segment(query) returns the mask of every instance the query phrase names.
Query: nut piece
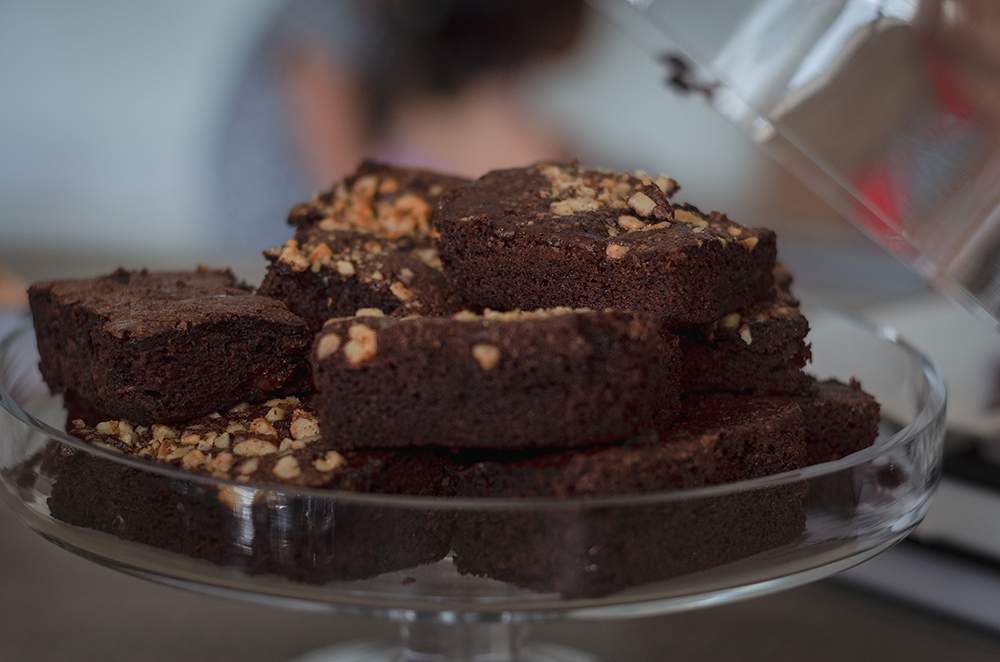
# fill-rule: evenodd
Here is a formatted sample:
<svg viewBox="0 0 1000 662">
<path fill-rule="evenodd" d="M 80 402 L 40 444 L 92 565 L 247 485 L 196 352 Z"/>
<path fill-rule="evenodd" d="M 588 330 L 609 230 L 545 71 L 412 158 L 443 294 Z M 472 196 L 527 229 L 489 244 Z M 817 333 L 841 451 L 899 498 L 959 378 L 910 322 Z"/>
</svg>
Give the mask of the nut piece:
<svg viewBox="0 0 1000 662">
<path fill-rule="evenodd" d="M 647 195 L 640 191 L 632 195 L 627 202 L 628 206 L 642 217 L 647 217 L 652 213 L 656 206 L 655 201 Z"/>
<path fill-rule="evenodd" d="M 748 238 L 741 240 L 740 243 L 743 247 L 750 251 L 753 251 L 757 245 L 759 241 L 757 237 L 748 237 Z"/>
<path fill-rule="evenodd" d="M 607 246 L 606 251 L 606 255 L 609 259 L 616 260 L 623 259 L 629 250 L 629 247 L 619 244 L 612 243 Z"/>
<path fill-rule="evenodd" d="M 267 455 L 278 451 L 277 446 L 270 442 L 255 438 L 249 438 L 234 445 L 232 450 L 235 455 L 243 457 L 254 457 Z"/>
<path fill-rule="evenodd" d="M 699 228 L 706 228 L 709 224 L 707 220 L 694 213 L 684 209 L 674 209 L 675 219 L 681 222 L 693 225 Z"/>
<path fill-rule="evenodd" d="M 180 442 L 181 444 L 191 446 L 196 445 L 203 440 L 200 434 L 194 433 L 187 433 L 181 437 Z"/>
<path fill-rule="evenodd" d="M 324 360 L 336 352 L 339 348 L 341 344 L 341 337 L 333 333 L 322 336 L 317 345 L 316 354 L 317 360 Z"/>
<path fill-rule="evenodd" d="M 645 227 L 645 224 L 639 219 L 634 216 L 628 215 L 623 215 L 618 217 L 618 225 L 627 231 L 639 230 Z"/>
<path fill-rule="evenodd" d="M 183 456 L 181 464 L 183 468 L 189 470 L 195 469 L 206 463 L 206 456 L 199 450 L 195 449 Z"/>
<path fill-rule="evenodd" d="M 338 260 L 336 263 L 336 269 L 339 274 L 347 277 L 355 275 L 356 271 L 353 263 L 347 260 Z"/>
<path fill-rule="evenodd" d="M 501 357 L 501 352 L 499 348 L 491 344 L 479 343 L 472 346 L 472 354 L 483 370 L 491 370 L 497 365 Z"/>
<path fill-rule="evenodd" d="M 273 474 L 279 478 L 285 480 L 291 480 L 301 476 L 301 471 L 298 462 L 295 457 L 289 455 L 279 459 L 272 470 Z"/>
<path fill-rule="evenodd" d="M 237 472 L 244 476 L 251 474 L 257 471 L 259 467 L 259 460 L 255 457 L 244 462 L 238 467 Z"/>
<path fill-rule="evenodd" d="M 348 333 L 350 339 L 346 344 L 344 348 L 344 353 L 349 364 L 356 366 L 375 356 L 377 351 L 377 336 L 374 330 L 362 324 L 354 324 L 349 328 Z"/>
<path fill-rule="evenodd" d="M 212 459 L 207 468 L 211 471 L 217 473 L 228 473 L 234 464 L 235 458 L 230 452 L 222 452 Z"/>
<path fill-rule="evenodd" d="M 290 433 L 293 439 L 298 440 L 317 438 L 320 434 L 320 429 L 317 421 L 312 415 L 300 409 L 296 409 L 292 415 L 292 421 L 290 425 Z"/>
<path fill-rule="evenodd" d="M 286 414 L 286 410 L 279 406 L 273 406 L 266 412 L 265 417 L 266 421 L 273 423 L 284 419 Z"/>
<path fill-rule="evenodd" d="M 273 437 L 277 437 L 277 430 L 264 418 L 255 418 L 250 424 L 250 432 L 255 434 Z"/>
<path fill-rule="evenodd" d="M 721 321 L 721 327 L 728 329 L 736 329 L 739 325 L 741 321 L 741 317 L 740 313 L 732 313 L 723 317 Z"/>
<path fill-rule="evenodd" d="M 743 325 L 740 330 L 739 334 L 742 340 L 749 346 L 752 342 L 752 337 L 750 329 L 747 325 Z"/>
<path fill-rule="evenodd" d="M 377 308 L 361 308 L 356 311 L 355 314 L 356 317 L 384 317 L 385 315 L 383 311 Z"/>
<path fill-rule="evenodd" d="M 323 458 L 319 458 L 314 461 L 313 465 L 318 471 L 325 472 L 330 472 L 345 464 L 346 462 L 345 458 L 337 451 L 328 451 Z"/>
<path fill-rule="evenodd" d="M 741 236 L 743 232 L 741 228 L 734 226 L 730 226 L 726 229 L 728 234 L 733 237 L 737 237 Z"/>
<path fill-rule="evenodd" d="M 414 297 L 414 293 L 405 284 L 400 281 L 395 281 L 390 285 L 390 290 L 395 297 L 401 301 L 406 302 L 411 301 Z"/>
</svg>

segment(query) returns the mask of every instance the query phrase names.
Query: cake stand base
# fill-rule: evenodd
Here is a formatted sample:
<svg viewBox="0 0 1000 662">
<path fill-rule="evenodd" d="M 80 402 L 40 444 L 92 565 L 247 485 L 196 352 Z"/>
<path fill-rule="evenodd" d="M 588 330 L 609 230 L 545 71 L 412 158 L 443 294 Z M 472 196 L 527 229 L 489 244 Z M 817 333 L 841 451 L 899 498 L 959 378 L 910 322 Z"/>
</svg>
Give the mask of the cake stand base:
<svg viewBox="0 0 1000 662">
<path fill-rule="evenodd" d="M 416 622 L 400 626 L 401 641 L 397 643 L 352 642 L 321 649 L 297 658 L 292 662 L 599 662 L 597 657 L 565 647 L 541 643 L 524 643 L 528 630 L 527 626 L 498 623 L 454 623 Z"/>
</svg>

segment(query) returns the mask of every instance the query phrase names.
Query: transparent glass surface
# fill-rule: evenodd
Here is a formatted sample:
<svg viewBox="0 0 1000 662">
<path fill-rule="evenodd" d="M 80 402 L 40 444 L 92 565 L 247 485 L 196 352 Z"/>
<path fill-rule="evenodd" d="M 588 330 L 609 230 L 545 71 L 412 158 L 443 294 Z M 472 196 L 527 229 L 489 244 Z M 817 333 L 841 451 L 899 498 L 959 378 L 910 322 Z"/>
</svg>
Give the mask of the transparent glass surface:
<svg viewBox="0 0 1000 662">
<path fill-rule="evenodd" d="M 521 636 L 507 627 L 546 617 L 625 617 L 689 609 L 761 594 L 819 579 L 871 558 L 905 537 L 920 522 L 939 477 L 945 407 L 945 388 L 929 362 L 890 331 L 819 311 L 807 311 L 813 321 L 814 373 L 846 379 L 855 374 L 883 404 L 883 431 L 875 446 L 838 461 L 755 480 L 696 489 L 613 498 L 535 499 L 410 498 L 239 484 L 202 477 L 88 446 L 62 432 L 66 416 L 60 398 L 50 395 L 37 370 L 38 357 L 30 327 L 19 330 L 0 345 L 0 493 L 29 527 L 55 544 L 94 561 L 147 579 L 196 590 L 298 607 L 377 615 L 403 621 L 409 649 L 440 656 L 416 659 L 590 659 L 556 652 L 517 653 Z M 387 649 L 371 648 L 364 655 L 312 659 L 393 659 Z"/>
<path fill-rule="evenodd" d="M 995 46 L 1000 27 L 1000 5 L 992 0 L 712 0 L 694 3 L 680 0 L 592 0 L 656 57 L 679 47 L 690 69 L 679 77 L 712 89 L 706 96 L 715 107 L 873 239 L 975 311 L 1000 319 L 1000 187 L 995 186 L 1000 165 L 1000 50 Z"/>
</svg>

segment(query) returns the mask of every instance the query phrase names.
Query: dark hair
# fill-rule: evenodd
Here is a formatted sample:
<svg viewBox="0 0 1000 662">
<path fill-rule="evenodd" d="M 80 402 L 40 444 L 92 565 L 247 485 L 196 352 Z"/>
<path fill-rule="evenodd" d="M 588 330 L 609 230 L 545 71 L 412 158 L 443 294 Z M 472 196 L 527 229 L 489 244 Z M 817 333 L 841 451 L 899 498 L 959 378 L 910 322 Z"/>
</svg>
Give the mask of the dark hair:
<svg viewBox="0 0 1000 662">
<path fill-rule="evenodd" d="M 536 61 L 565 52 L 573 46 L 582 31 L 587 11 L 582 0 L 371 0 L 365 4 L 374 28 L 381 41 L 366 82 L 381 107 L 391 106 L 401 98 L 415 93 L 448 94 L 461 89 L 466 83 L 486 74 L 513 72 Z"/>
</svg>

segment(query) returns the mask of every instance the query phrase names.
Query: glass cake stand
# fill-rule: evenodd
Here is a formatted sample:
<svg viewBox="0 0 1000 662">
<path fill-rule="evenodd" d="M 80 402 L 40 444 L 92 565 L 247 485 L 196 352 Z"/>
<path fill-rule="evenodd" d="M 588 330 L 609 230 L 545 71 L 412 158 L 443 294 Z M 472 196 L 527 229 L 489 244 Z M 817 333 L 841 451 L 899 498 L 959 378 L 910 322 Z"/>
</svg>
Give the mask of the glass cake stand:
<svg viewBox="0 0 1000 662">
<path fill-rule="evenodd" d="M 903 539 L 922 519 L 940 474 L 946 398 L 942 380 L 927 360 L 892 331 L 813 310 L 814 373 L 844 379 L 854 375 L 883 403 L 883 432 L 874 446 L 844 459 L 762 479 L 674 492 L 591 499 L 470 499 L 412 498 L 241 484 L 195 476 L 84 444 L 62 432 L 66 415 L 60 398 L 50 396 L 37 371 L 37 354 L 31 329 L 25 326 L 0 344 L 0 493 L 27 525 L 49 541 L 90 560 L 145 579 L 202 592 L 296 608 L 321 609 L 388 619 L 401 623 L 401 642 L 346 645 L 307 656 L 307 660 L 591 660 L 590 655 L 524 641 L 527 625 L 541 619 L 626 618 L 688 610 L 761 595 L 818 580 L 871 558 Z"/>
</svg>

